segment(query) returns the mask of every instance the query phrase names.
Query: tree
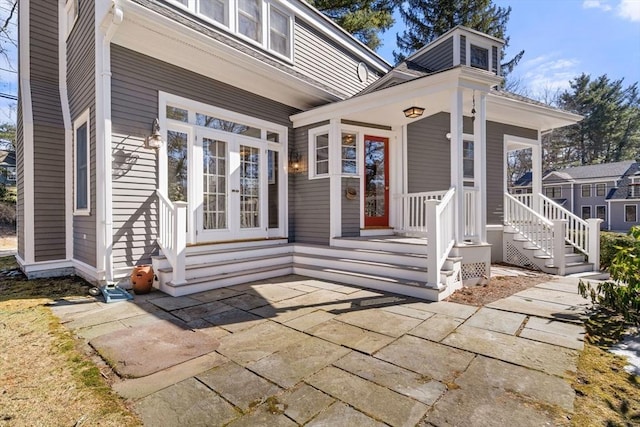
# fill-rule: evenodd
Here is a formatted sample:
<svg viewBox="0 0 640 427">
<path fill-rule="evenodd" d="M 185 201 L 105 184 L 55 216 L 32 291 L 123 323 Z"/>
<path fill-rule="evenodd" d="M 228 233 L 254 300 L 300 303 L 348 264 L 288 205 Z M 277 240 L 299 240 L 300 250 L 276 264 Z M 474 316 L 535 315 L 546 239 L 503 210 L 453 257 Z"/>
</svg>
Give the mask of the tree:
<svg viewBox="0 0 640 427">
<path fill-rule="evenodd" d="M 394 0 L 310 0 L 309 3 L 325 14 L 339 25 L 373 50 L 377 49 L 381 44 L 381 40 L 378 35 L 380 31 L 384 31 L 388 29 L 393 25 L 394 21 L 392 14 L 395 4 Z"/>
<path fill-rule="evenodd" d="M 629 159 L 634 159 L 638 156 L 640 148 L 640 101 L 637 83 L 624 87 L 623 79 L 610 80 L 606 74 L 592 80 L 590 76 L 583 73 L 570 82 L 570 88 L 561 93 L 557 102 L 558 107 L 581 115 L 585 118 L 575 125 L 554 131 L 543 143 L 546 153 L 551 154 L 547 159 L 549 166 L 556 168 L 569 166 L 613 162 Z"/>
<path fill-rule="evenodd" d="M 503 8 L 495 6 L 491 0 L 406 0 L 400 4 L 399 11 L 407 29 L 397 36 L 398 51 L 394 51 L 394 59 L 398 62 L 403 61 L 406 57 L 457 25 L 463 25 L 470 28 L 504 40 L 506 49 L 509 43 L 509 39 L 506 35 L 506 27 L 512 7 Z M 507 75 L 515 66 L 523 55 L 525 51 L 521 51 L 513 58 L 502 65 L 503 74 Z"/>
<path fill-rule="evenodd" d="M 2 123 L 0 126 L 0 150 L 8 150 L 12 151 L 15 150 L 16 130 L 16 126 L 11 123 Z"/>
</svg>

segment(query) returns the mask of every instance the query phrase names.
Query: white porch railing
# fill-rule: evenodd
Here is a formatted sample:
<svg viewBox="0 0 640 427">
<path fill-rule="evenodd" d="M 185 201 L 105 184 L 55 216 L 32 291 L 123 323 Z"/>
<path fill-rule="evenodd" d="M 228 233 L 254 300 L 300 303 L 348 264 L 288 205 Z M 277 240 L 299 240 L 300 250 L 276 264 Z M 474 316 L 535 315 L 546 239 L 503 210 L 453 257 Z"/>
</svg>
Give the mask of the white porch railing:
<svg viewBox="0 0 640 427">
<path fill-rule="evenodd" d="M 455 188 L 450 188 L 440 200 L 432 199 L 426 201 L 427 237 L 427 269 L 427 283 L 441 288 L 440 272 L 455 242 Z"/>
<path fill-rule="evenodd" d="M 528 207 L 533 209 L 533 194 L 527 193 L 529 194 L 512 194 L 511 196 Z"/>
<path fill-rule="evenodd" d="M 415 234 L 426 235 L 427 231 L 427 201 L 440 201 L 448 191 L 434 191 L 428 192 L 404 194 L 399 196 L 402 208 L 400 231 Z"/>
<path fill-rule="evenodd" d="M 172 267 L 173 273 L 172 284 L 177 285 L 185 283 L 186 257 L 186 238 L 187 202 L 172 202 L 157 189 L 156 193 L 158 197 L 158 234 L 157 241 L 168 261 Z"/>
<path fill-rule="evenodd" d="M 553 257 L 554 251 L 554 226 L 553 222 L 535 211 L 517 198 L 505 192 L 504 197 L 504 222 L 518 232 L 525 238 L 540 249 L 546 255 Z"/>
</svg>

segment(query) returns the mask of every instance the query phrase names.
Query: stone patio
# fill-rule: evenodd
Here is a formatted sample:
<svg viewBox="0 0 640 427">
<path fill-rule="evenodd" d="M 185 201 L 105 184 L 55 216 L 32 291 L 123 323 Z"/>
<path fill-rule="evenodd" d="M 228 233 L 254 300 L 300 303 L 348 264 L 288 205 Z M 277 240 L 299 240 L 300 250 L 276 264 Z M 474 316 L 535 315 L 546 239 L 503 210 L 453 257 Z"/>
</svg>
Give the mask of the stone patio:
<svg viewBox="0 0 640 427">
<path fill-rule="evenodd" d="M 401 296 L 298 276 L 285 277 L 173 298 L 158 292 L 135 297 L 135 301 L 106 304 L 89 298 L 55 303 L 51 308 L 62 321 L 106 359 L 121 377 L 112 388 L 131 402 L 146 425 L 317 426 L 389 425 L 484 426 L 531 426 L 564 424 L 572 414 L 575 394 L 571 386 L 584 333 L 581 321 L 588 303 L 577 295 L 577 279 L 558 278 L 481 308 L 446 302 L 432 303 Z"/>
</svg>

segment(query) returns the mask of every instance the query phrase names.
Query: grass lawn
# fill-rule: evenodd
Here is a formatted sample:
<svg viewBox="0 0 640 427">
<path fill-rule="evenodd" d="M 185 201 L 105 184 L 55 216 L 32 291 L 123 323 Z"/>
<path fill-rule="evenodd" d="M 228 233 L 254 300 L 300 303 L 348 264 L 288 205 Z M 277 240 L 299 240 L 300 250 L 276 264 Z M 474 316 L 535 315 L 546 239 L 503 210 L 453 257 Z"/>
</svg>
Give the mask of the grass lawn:
<svg viewBox="0 0 640 427">
<path fill-rule="evenodd" d="M 120 398 L 113 392 L 100 371 L 79 347 L 73 337 L 45 305 L 62 297 L 87 295 L 89 285 L 81 279 L 73 278 L 43 279 L 27 281 L 22 278 L 8 278 L 0 273 L 0 365 L 0 426 L 30 426 L 34 425 L 53 426 L 133 426 L 142 424 Z M 15 268 L 14 257 L 0 258 L 0 270 Z"/>
</svg>

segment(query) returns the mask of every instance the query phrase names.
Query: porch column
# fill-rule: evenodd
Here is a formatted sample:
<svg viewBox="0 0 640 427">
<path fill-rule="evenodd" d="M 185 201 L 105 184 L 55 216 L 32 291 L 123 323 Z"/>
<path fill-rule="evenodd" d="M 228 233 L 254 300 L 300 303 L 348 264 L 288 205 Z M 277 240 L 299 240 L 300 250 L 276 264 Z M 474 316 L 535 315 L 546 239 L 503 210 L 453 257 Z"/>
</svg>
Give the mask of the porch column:
<svg viewBox="0 0 640 427">
<path fill-rule="evenodd" d="M 463 89 L 457 88 L 452 91 L 451 98 L 450 131 L 451 137 L 450 143 L 451 157 L 451 187 L 455 187 L 455 203 L 454 236 L 456 244 L 464 243 L 464 194 L 463 171 Z"/>
<path fill-rule="evenodd" d="M 342 233 L 341 215 L 342 211 L 342 197 L 341 154 L 341 140 L 340 119 L 331 119 L 329 131 L 329 156 L 330 204 L 330 245 L 333 245 L 333 238 L 341 237 Z"/>
<path fill-rule="evenodd" d="M 542 185 L 541 181 L 542 177 L 542 159 L 541 136 L 540 132 L 538 130 L 537 144 L 531 147 L 532 151 L 532 209 L 540 214 L 541 210 L 541 205 L 539 196 L 542 192 Z"/>
<path fill-rule="evenodd" d="M 487 158 L 486 153 L 486 93 L 480 92 L 479 96 L 476 100 L 476 114 L 474 122 L 474 181 L 476 190 L 473 209 L 475 212 L 475 229 L 480 243 L 487 243 L 486 229 L 487 219 L 487 202 L 486 179 Z"/>
</svg>

